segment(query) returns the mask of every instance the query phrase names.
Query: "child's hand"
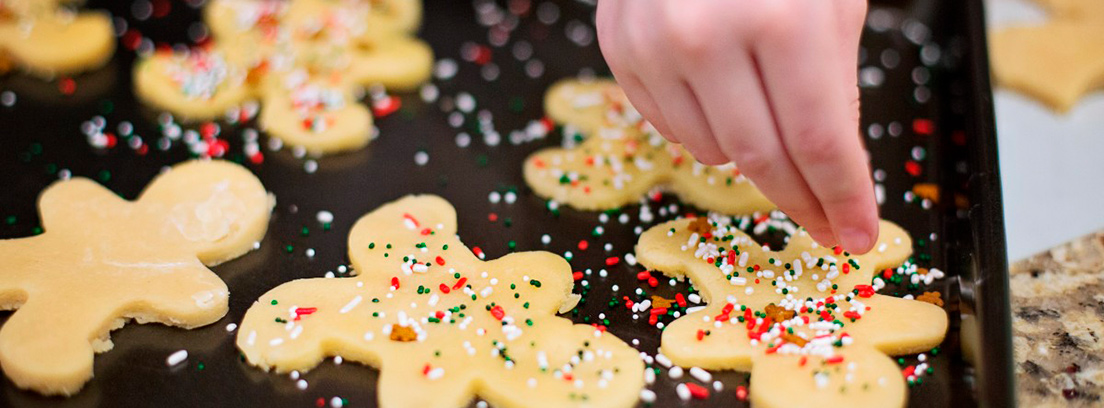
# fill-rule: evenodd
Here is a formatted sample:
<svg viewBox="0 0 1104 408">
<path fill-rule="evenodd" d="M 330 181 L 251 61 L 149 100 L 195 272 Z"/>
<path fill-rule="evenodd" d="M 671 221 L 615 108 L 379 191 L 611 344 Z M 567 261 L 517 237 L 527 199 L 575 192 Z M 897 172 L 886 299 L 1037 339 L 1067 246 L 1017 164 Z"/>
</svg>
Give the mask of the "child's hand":
<svg viewBox="0 0 1104 408">
<path fill-rule="evenodd" d="M 598 5 L 597 26 L 601 49 L 613 73 L 635 107 L 669 140 L 682 144 L 702 163 L 715 165 L 733 161 L 773 201 L 824 245 L 840 244 L 852 252 L 867 252 L 878 237 L 878 218 L 868 163 L 858 132 L 857 50 L 866 9 L 866 0 L 809 1 L 805 0 L 601 0 Z"/>
</svg>

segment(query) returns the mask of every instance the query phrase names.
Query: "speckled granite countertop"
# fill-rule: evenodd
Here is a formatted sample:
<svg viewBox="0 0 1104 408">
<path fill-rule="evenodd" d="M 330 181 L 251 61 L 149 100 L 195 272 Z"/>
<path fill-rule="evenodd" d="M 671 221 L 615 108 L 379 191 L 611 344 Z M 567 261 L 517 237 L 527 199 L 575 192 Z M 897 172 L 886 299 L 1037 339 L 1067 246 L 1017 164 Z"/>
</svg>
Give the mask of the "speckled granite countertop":
<svg viewBox="0 0 1104 408">
<path fill-rule="evenodd" d="M 1104 294 L 1104 231 L 1100 231 L 1010 266 L 1011 280 L 1014 346 L 1019 405 L 1023 407 L 1076 406 L 1104 406 Z"/>
</svg>

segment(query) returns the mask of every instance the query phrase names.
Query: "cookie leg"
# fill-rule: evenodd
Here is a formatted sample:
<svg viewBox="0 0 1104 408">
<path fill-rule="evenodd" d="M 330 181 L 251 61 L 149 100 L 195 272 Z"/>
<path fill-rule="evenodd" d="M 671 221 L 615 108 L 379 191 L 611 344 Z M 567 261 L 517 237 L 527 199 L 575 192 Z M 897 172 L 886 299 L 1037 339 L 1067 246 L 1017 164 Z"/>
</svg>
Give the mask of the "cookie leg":
<svg viewBox="0 0 1104 408">
<path fill-rule="evenodd" d="M 415 357 L 418 353 L 396 353 L 385 358 L 380 371 L 380 377 L 377 389 L 379 393 L 378 400 L 381 408 L 446 408 L 467 406 L 475 391 L 475 382 L 471 373 L 458 366 L 440 367 L 419 363 L 425 361 L 443 361 L 443 359 L 428 357 L 421 358 Z M 439 368 L 441 374 L 438 378 L 437 372 L 429 372 Z"/>
<path fill-rule="evenodd" d="M 87 319 L 84 313 L 75 313 L 70 308 L 75 307 L 63 298 L 32 294 L 28 301 L 17 310 L 0 330 L 0 368 L 18 387 L 32 390 L 48 395 L 70 395 L 76 393 L 93 375 L 94 342 L 101 335 L 105 336 L 116 322 L 114 318 Z M 99 344 L 108 350 L 111 346 L 109 342 Z"/>
<path fill-rule="evenodd" d="M 643 371 L 644 367 L 638 352 L 610 333 L 604 333 L 589 325 L 576 325 L 565 319 L 554 318 L 539 321 L 526 330 L 526 335 L 512 342 L 507 352 L 514 363 L 513 368 L 496 370 L 482 385 L 481 395 L 495 407 L 514 407 L 551 408 L 575 406 L 604 407 L 614 408 L 635 406 L 639 400 L 639 393 L 644 383 Z"/>
<path fill-rule="evenodd" d="M 808 356 L 802 364 L 802 356 L 790 355 L 761 355 L 755 359 L 751 375 L 750 394 L 753 406 L 770 408 L 775 407 L 846 406 L 855 408 L 905 406 L 907 391 L 901 374 L 896 364 L 886 355 L 870 347 L 856 345 L 837 350 L 837 357 L 843 357 L 839 362 L 828 362 L 820 357 Z"/>
</svg>

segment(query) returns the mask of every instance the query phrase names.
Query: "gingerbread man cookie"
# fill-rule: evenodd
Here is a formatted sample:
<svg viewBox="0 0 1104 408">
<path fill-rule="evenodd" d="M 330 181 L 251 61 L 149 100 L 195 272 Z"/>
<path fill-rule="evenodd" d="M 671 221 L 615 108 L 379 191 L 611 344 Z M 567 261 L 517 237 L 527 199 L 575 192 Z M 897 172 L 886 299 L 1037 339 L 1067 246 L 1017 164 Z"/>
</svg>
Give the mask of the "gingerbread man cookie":
<svg viewBox="0 0 1104 408">
<path fill-rule="evenodd" d="M 882 220 L 878 242 L 869 254 L 853 256 L 837 249 L 819 247 L 802 229 L 793 236 L 784 251 L 768 251 L 730 223 L 730 218 L 712 216 L 707 232 L 691 231 L 694 219 L 674 220 L 651 228 L 641 236 L 635 251 L 640 263 L 671 277 L 688 277 L 708 305 L 673 321 L 662 333 L 661 352 L 677 365 L 751 371 L 750 395 L 754 406 L 766 407 L 821 406 L 874 407 L 905 406 L 907 393 L 901 371 L 888 356 L 926 351 L 942 342 L 948 325 L 947 313 L 933 304 L 875 294 L 878 284 L 871 285 L 873 274 L 902 264 L 911 253 L 911 241 L 903 229 Z"/>
<path fill-rule="evenodd" d="M 65 0 L 2 0 L 0 4 L 0 75 L 17 67 L 36 75 L 46 77 L 76 73 L 97 68 L 105 64 L 114 53 L 115 41 L 111 19 L 106 13 L 90 12 L 75 13 L 61 8 Z"/>
<path fill-rule="evenodd" d="M 584 210 L 605 210 L 636 202 L 655 186 L 663 186 L 673 191 L 684 201 L 704 209 L 730 214 L 750 214 L 775 208 L 734 165 L 707 166 L 698 162 L 680 146 L 666 142 L 631 106 L 619 87 L 612 80 L 564 80 L 551 87 L 545 97 L 545 108 L 548 118 L 576 129 L 588 138 L 577 146 L 544 149 L 531 155 L 524 164 L 524 178 L 537 195 Z"/>
<path fill-rule="evenodd" d="M 71 395 L 93 376 L 93 355 L 113 348 L 108 332 L 122 327 L 130 318 L 140 323 L 154 322 L 191 329 L 215 322 L 227 313 L 227 287 L 208 267 L 237 257 L 249 251 L 265 234 L 273 201 L 256 177 L 242 167 L 226 162 L 187 162 L 156 178 L 135 201 L 126 201 L 86 178 L 58 182 L 44 191 L 38 201 L 44 233 L 38 236 L 0 241 L 0 306 L 7 310 L 18 309 L 0 329 L 0 368 L 19 387 L 50 395 Z"/>
<path fill-rule="evenodd" d="M 328 153 L 361 148 L 371 140 L 372 114 L 353 97 L 357 89 L 378 84 L 390 89 L 410 90 L 429 78 L 433 60 L 432 51 L 425 43 L 410 36 L 420 23 L 421 7 L 419 0 L 294 0 L 286 2 L 259 0 L 215 0 L 205 9 L 205 20 L 211 29 L 214 40 L 211 45 L 184 53 L 160 52 L 139 62 L 134 71 L 136 93 L 149 105 L 171 112 L 186 119 L 205 120 L 216 118 L 248 100 L 259 99 L 262 106 L 260 124 L 272 135 L 293 146 L 301 146 L 314 153 Z"/>
<path fill-rule="evenodd" d="M 1104 2 L 1093 0 L 1036 0 L 1051 12 L 1051 19 L 1043 25 L 1006 27 L 995 31 L 990 41 L 994 75 L 999 84 L 1022 92 L 1037 99 L 1059 112 L 1065 112 L 1072 108 L 1081 97 L 1104 86 Z"/>
<path fill-rule="evenodd" d="M 634 406 L 643 385 L 643 364 L 637 351 L 610 334 L 590 325 L 576 325 L 554 314 L 572 309 L 578 298 L 571 294 L 573 282 L 568 264 L 562 258 L 546 252 L 513 253 L 493 261 L 482 261 L 457 239 L 455 208 L 437 196 L 410 196 L 383 206 L 358 220 L 349 236 L 349 256 L 358 277 L 303 279 L 284 284 L 263 295 L 248 311 L 239 329 L 237 344 L 250 364 L 280 372 L 309 370 L 330 355 L 380 368 L 378 391 L 380 407 L 462 407 L 477 395 L 497 407 Z"/>
</svg>

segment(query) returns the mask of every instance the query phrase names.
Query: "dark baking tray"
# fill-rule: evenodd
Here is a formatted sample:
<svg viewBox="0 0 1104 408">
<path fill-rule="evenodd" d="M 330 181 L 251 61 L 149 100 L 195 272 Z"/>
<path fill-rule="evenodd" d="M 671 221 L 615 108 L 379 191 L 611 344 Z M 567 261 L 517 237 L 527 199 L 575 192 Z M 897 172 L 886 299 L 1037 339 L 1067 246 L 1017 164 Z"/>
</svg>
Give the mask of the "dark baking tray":
<svg viewBox="0 0 1104 408">
<path fill-rule="evenodd" d="M 262 165 L 247 164 L 279 199 L 269 230 L 259 250 L 214 269 L 231 288 L 230 314 L 217 323 L 191 332 L 157 325 L 130 325 L 113 333 L 115 349 L 95 359 L 95 377 L 80 394 L 68 399 L 46 398 L 19 390 L 4 378 L 0 400 L 4 406 L 313 406 L 339 395 L 351 406 L 375 406 L 377 371 L 357 364 L 325 362 L 305 376 L 310 386 L 301 392 L 287 376 L 264 373 L 241 362 L 226 324 L 239 321 L 252 302 L 267 290 L 294 278 L 320 276 L 346 262 L 346 235 L 355 219 L 382 204 L 412 192 L 444 195 L 459 209 L 460 236 L 467 244 L 481 246 L 491 259 L 507 253 L 510 241 L 520 250 L 574 251 L 573 269 L 603 269 L 605 257 L 623 255 L 634 246 L 635 205 L 625 209 L 633 218 L 627 226 L 611 220 L 600 237 L 591 236 L 600 214 L 562 209 L 555 215 L 525 187 L 520 174 L 522 160 L 535 149 L 560 143 L 560 135 L 518 145 L 508 142 L 509 133 L 540 117 L 543 91 L 558 78 L 594 73 L 608 76 L 596 43 L 582 34 L 569 41 L 568 31 L 592 36 L 593 4 L 558 1 L 559 19 L 547 25 L 533 15 L 542 1 L 532 3 L 503 48 L 491 47 L 491 61 L 501 72 L 495 81 L 484 80 L 479 66 L 460 57 L 465 43 L 488 45 L 490 30 L 477 22 L 477 11 L 494 3 L 429 0 L 422 34 L 440 58 L 456 60 L 460 69 L 455 78 L 434 81 L 444 97 L 467 91 L 492 115 L 503 142 L 489 147 L 476 132 L 476 114 L 467 115 L 461 130 L 450 126 L 439 102 L 427 105 L 415 94 L 402 95 L 402 111 L 377 121 L 382 136 L 365 150 L 319 159 L 317 173 L 304 172 L 304 160 L 286 151 L 268 152 Z M 869 24 L 863 40 L 863 67 L 882 66 L 882 84 L 863 88 L 863 137 L 872 153 L 872 167 L 885 171 L 883 215 L 913 232 L 921 265 L 941 268 L 948 276 L 928 289 L 943 292 L 952 327 L 923 384 L 910 389 L 910 406 L 1013 406 L 1009 307 L 1001 199 L 981 1 L 874 1 L 871 6 L 884 24 Z M 112 130 L 125 120 L 153 148 L 159 135 L 155 115 L 136 102 L 131 90 L 130 69 L 135 53 L 122 45 L 114 60 L 102 70 L 75 77 L 76 93 L 62 96 L 58 81 L 43 81 L 16 74 L 0 78 L 0 91 L 14 91 L 18 102 L 0 111 L 0 238 L 30 236 L 38 225 L 35 196 L 65 169 L 74 175 L 95 178 L 124 197 L 131 198 L 163 167 L 190 157 L 182 145 L 141 155 L 124 145 L 102 151 L 89 146 L 80 130 L 82 122 L 101 114 Z M 611 331 L 625 340 L 640 339 L 639 349 L 654 353 L 660 332 L 642 321 L 634 322 L 623 307 L 608 308 L 612 284 L 635 290 L 639 268 L 620 263 L 604 279 L 592 274 L 588 301 L 567 316 L 582 324 L 607 313 Z M 92 0 L 87 7 L 106 9 L 158 44 L 188 43 L 187 29 L 198 19 L 201 1 L 153 1 L 166 16 L 140 21 L 134 17 L 147 2 Z M 661 374 L 655 387 L 659 406 L 744 406 L 731 391 L 748 380 L 744 373 L 724 372 L 717 375 L 726 388 L 707 401 L 680 402 L 674 394 L 674 382 Z M 543 62 L 543 75 L 530 79 L 510 49 L 517 39 L 533 44 L 533 57 Z M 920 181 L 937 184 L 942 199 L 928 207 L 902 198 Z M 223 124 L 221 137 L 231 143 L 230 159 L 241 159 L 243 125 Z M 517 203 L 490 203 L 488 193 L 517 188 Z M 165 357 L 181 348 L 191 353 L 185 365 L 166 367 Z M 314 217 L 322 209 L 336 214 L 332 230 L 323 231 Z M 940 57 L 927 62 L 927 75 L 914 73 L 926 44 L 929 60 L 936 46 Z M 917 177 L 906 171 L 906 163 L 919 148 L 924 150 Z M 962 357 L 964 341 L 982 345 L 972 363 Z M 471 147 L 458 148 L 453 137 L 462 130 L 474 135 Z M 912 127 L 917 118 L 935 124 L 932 134 L 917 134 Z M 972 316 L 979 329 L 962 334 L 962 316 Z M 885 68 L 882 59 L 889 48 L 899 58 L 894 68 Z M 430 154 L 425 167 L 414 164 L 418 150 Z M 665 295 L 688 288 L 681 282 L 677 287 L 659 286 Z M 883 126 L 881 138 L 869 136 L 872 124 Z M 890 287 L 889 293 L 918 293 L 905 287 Z M 583 252 L 576 247 L 582 238 L 592 245 Z M 920 92 L 913 76 L 927 77 Z M 307 247 L 318 251 L 312 259 L 303 254 Z M 553 237 L 549 245 L 540 243 L 543 233 Z M 917 92 L 931 96 L 918 103 Z M 888 134 L 899 125 L 899 136 Z"/>
</svg>

